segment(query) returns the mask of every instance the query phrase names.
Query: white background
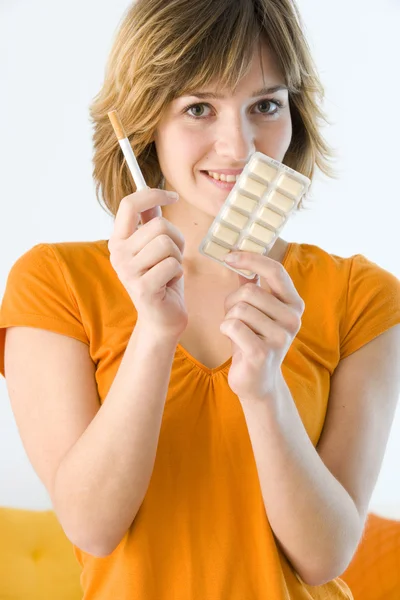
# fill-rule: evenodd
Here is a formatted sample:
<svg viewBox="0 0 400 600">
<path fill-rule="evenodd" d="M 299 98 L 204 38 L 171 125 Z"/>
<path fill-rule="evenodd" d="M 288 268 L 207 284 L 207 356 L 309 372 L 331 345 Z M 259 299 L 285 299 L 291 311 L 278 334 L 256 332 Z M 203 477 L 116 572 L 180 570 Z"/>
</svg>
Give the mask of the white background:
<svg viewBox="0 0 400 600">
<path fill-rule="evenodd" d="M 51 2 L 47 0 L 0 0 L 0 182 L 0 298 L 5 289 L 8 272 L 17 258 L 37 243 L 108 239 L 114 223 L 96 201 L 92 176 L 92 146 L 88 107 L 102 85 L 105 65 L 117 27 L 129 3 L 123 0 Z M 398 0 L 370 0 L 336 1 L 298 0 L 307 36 L 326 91 L 325 109 L 332 124 L 324 130 L 326 138 L 338 151 L 339 181 L 318 176 L 309 210 L 295 216 L 285 229 L 284 239 L 318 245 L 329 252 L 346 257 L 359 252 L 400 278 L 399 239 L 399 109 L 400 86 L 398 74 L 400 7 Z M 0 505 L 38 509 L 51 508 L 47 493 L 28 461 L 11 411 L 5 379 L 0 378 Z M 400 517 L 400 479 L 398 457 L 400 453 L 400 414 L 397 410 L 381 473 L 369 509 L 386 516 Z"/>
</svg>

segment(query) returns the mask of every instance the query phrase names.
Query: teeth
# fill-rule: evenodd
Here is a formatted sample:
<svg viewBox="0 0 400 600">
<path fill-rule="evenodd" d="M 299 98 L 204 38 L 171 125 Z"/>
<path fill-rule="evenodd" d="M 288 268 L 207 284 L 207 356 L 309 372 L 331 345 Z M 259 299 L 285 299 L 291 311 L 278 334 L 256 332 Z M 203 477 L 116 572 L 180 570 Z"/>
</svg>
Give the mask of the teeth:
<svg viewBox="0 0 400 600">
<path fill-rule="evenodd" d="M 236 175 L 228 175 L 220 174 L 209 171 L 207 171 L 208 174 L 215 179 L 220 181 L 229 182 L 233 183 L 237 181 L 240 176 L 240 174 L 235 176 Z"/>
</svg>

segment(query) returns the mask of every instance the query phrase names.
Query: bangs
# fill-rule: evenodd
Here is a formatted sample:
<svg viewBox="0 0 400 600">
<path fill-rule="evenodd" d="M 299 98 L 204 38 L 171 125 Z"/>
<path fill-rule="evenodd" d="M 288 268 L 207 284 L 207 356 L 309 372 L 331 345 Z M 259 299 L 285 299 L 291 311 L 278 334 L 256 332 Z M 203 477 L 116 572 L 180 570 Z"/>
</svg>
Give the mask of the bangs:
<svg viewBox="0 0 400 600">
<path fill-rule="evenodd" d="M 169 101 L 181 95 L 188 95 L 193 90 L 205 87 L 212 83 L 233 92 L 242 78 L 249 72 L 255 51 L 260 51 L 261 43 L 265 42 L 276 58 L 277 63 L 285 79 L 285 83 L 292 94 L 298 92 L 301 85 L 301 71 L 296 51 L 286 22 L 271 5 L 266 13 L 264 4 L 245 0 L 216 0 L 196 5 L 196 25 L 194 25 L 192 11 L 188 10 L 178 18 L 170 8 L 163 30 L 172 33 L 164 34 L 163 44 L 150 44 L 147 50 L 152 58 L 146 61 L 146 66 L 154 81 L 166 89 Z M 183 10 L 182 2 L 177 1 L 176 8 Z M 164 15 L 158 14 L 159 23 Z M 169 27 L 168 17 L 172 22 Z M 175 19 L 174 27 L 171 19 Z"/>
<path fill-rule="evenodd" d="M 262 33 L 259 25 L 252 10 L 244 10 L 246 4 L 232 2 L 223 15 L 214 21 L 203 35 L 190 49 L 187 63 L 177 72 L 175 81 L 176 89 L 181 91 L 182 95 L 187 95 L 193 90 L 206 87 L 212 83 L 217 83 L 220 88 L 224 88 L 234 91 L 240 81 L 249 71 L 254 54 L 258 46 Z M 251 3 L 247 3 L 247 7 L 251 7 Z"/>
</svg>

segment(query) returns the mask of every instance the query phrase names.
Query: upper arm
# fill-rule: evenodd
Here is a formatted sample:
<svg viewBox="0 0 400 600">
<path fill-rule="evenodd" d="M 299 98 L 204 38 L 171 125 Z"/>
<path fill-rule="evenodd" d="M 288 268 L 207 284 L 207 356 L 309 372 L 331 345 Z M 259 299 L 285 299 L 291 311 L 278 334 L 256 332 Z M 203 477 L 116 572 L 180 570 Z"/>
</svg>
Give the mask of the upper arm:
<svg viewBox="0 0 400 600">
<path fill-rule="evenodd" d="M 45 330 L 27 327 L 11 327 L 6 330 L 5 357 L 6 382 L 13 412 L 22 442 L 31 464 L 53 500 L 53 486 L 56 473 L 62 459 L 83 433 L 99 409 L 100 405 L 95 378 L 95 365 L 90 357 L 87 345 L 75 339 Z"/>
<path fill-rule="evenodd" d="M 371 496 L 380 471 L 400 392 L 400 324 L 392 327 L 347 357 L 341 360 L 331 379 L 331 386 L 326 420 L 317 450 L 325 465 L 351 496 L 359 512 L 362 527 L 365 521 Z"/>
</svg>

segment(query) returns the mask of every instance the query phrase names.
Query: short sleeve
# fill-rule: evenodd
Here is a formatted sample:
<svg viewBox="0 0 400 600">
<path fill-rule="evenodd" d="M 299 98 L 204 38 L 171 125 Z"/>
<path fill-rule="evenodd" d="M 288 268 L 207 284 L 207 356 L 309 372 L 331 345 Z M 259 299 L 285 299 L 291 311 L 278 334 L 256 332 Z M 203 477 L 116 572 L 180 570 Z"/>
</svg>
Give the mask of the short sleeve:
<svg viewBox="0 0 400 600">
<path fill-rule="evenodd" d="M 391 327 L 400 323 L 400 280 L 393 274 L 363 256 L 359 255 L 352 256 L 348 282 L 347 297 L 341 322 L 341 338 L 340 355 L 341 359 L 349 355 Z"/>
<path fill-rule="evenodd" d="M 39 328 L 48 330 L 75 338 L 87 344 L 89 341 L 82 323 L 77 303 L 66 281 L 61 264 L 51 245 L 42 243 L 35 246 L 19 258 L 12 267 L 7 278 L 6 287 L 0 310 L 0 373 L 5 377 L 4 357 L 5 343 L 5 331 L 7 327 L 20 326 Z"/>
</svg>

